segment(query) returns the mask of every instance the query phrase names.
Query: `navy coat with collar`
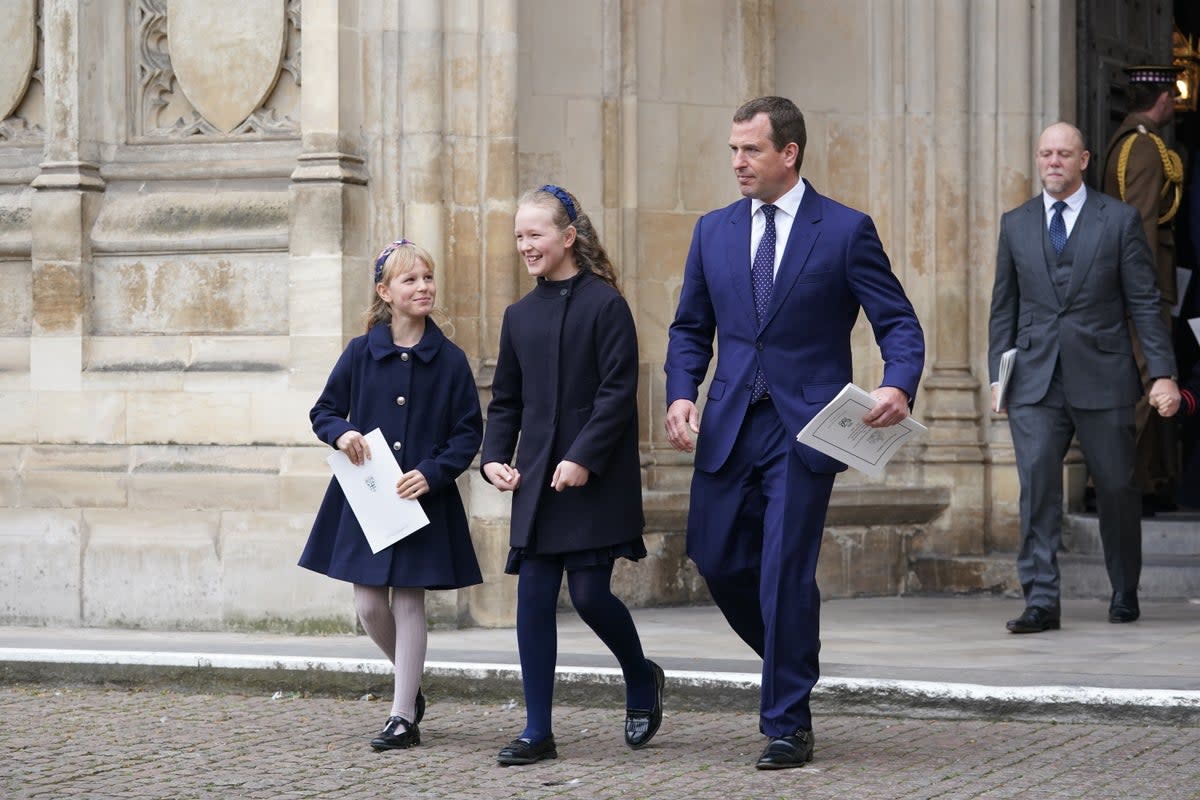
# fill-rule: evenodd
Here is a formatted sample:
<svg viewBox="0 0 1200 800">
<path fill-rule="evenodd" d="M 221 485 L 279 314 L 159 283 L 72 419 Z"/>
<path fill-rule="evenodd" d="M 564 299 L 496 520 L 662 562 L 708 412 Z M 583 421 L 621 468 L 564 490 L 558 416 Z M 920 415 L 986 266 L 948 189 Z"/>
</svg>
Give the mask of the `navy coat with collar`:
<svg viewBox="0 0 1200 800">
<path fill-rule="evenodd" d="M 476 384 L 465 353 L 450 341 L 433 321 L 427 319 L 425 332 L 415 348 L 396 348 L 387 322 L 373 326 L 367 334 L 352 340 L 334 366 L 325 388 L 310 413 L 315 434 L 332 448 L 346 431 L 369 432 L 378 426 L 393 449 L 383 453 L 372 452 L 372 458 L 395 457 L 403 470 L 420 470 L 431 490 L 419 500 L 431 524 L 374 555 L 335 478 L 331 481 L 300 560 L 300 565 L 335 578 L 365 585 L 437 588 L 457 588 L 482 582 L 481 574 L 470 537 L 467 519 L 455 479 L 470 466 L 482 439 L 482 419 Z"/>
<path fill-rule="evenodd" d="M 612 286 L 586 270 L 566 281 L 540 281 L 532 291 L 505 311 L 481 462 L 513 463 L 521 474 L 521 486 L 513 493 L 510 545 L 539 553 L 556 554 L 603 548 L 640 539 L 643 526 L 637 408 L 638 347 L 633 317 L 625 300 Z M 562 459 L 578 463 L 591 472 L 587 484 L 557 492 L 548 486 L 556 466 Z"/>
</svg>

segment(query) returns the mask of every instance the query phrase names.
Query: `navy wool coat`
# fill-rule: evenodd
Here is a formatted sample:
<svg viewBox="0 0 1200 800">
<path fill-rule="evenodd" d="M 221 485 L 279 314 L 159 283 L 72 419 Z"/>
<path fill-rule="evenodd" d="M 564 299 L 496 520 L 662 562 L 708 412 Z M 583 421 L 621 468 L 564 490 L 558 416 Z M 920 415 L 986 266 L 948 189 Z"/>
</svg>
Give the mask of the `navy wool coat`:
<svg viewBox="0 0 1200 800">
<path fill-rule="evenodd" d="M 332 447 L 346 431 L 355 430 L 365 433 L 379 427 L 392 450 L 371 453 L 372 458 L 395 457 L 403 470 L 419 469 L 431 490 L 419 500 L 431 524 L 374 555 L 335 478 L 330 482 L 299 564 L 334 578 L 365 585 L 446 589 L 481 583 L 482 578 L 469 533 L 468 523 L 455 479 L 469 467 L 482 439 L 482 420 L 477 388 L 465 353 L 450 341 L 432 320 L 427 320 L 423 337 L 414 348 L 395 347 L 387 322 L 373 326 L 366 335 L 353 339 L 338 360 L 310 416 L 316 436 Z"/>
<path fill-rule="evenodd" d="M 625 300 L 612 286 L 586 270 L 565 281 L 539 280 L 536 288 L 505 311 L 481 462 L 510 463 L 521 472 L 521 484 L 512 497 L 510 546 L 544 554 L 558 554 L 608 547 L 640 539 L 643 525 L 637 410 L 638 347 L 633 317 Z M 578 463 L 591 471 L 587 484 L 557 492 L 549 486 L 555 468 L 562 459 Z"/>
</svg>

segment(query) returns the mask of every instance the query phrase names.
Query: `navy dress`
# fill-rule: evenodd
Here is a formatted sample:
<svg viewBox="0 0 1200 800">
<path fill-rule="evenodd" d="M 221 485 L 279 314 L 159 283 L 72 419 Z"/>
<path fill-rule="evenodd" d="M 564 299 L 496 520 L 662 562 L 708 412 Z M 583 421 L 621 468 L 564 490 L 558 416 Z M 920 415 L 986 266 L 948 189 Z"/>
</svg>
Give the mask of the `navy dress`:
<svg viewBox="0 0 1200 800">
<path fill-rule="evenodd" d="M 512 463 L 521 473 L 521 486 L 513 493 L 508 574 L 516 574 L 521 558 L 541 556 L 559 558 L 568 570 L 607 564 L 620 557 L 638 559 L 645 556 L 637 409 L 638 345 L 633 318 L 625 299 L 609 284 L 589 271 L 562 281 L 539 280 L 532 291 L 505 310 L 481 462 Z M 548 486 L 556 466 L 562 459 L 578 463 L 591 472 L 587 484 L 557 492 Z"/>
<path fill-rule="evenodd" d="M 346 431 L 369 432 L 378 426 L 393 449 L 384 453 L 372 452 L 372 458 L 395 457 L 404 471 L 419 469 L 431 489 L 419 500 L 431 524 L 374 555 L 335 478 L 331 480 L 299 562 L 300 566 L 342 580 L 364 585 L 453 589 L 480 583 L 482 578 L 455 479 L 469 467 L 482 438 L 482 422 L 477 388 L 465 353 L 448 339 L 429 318 L 421 341 L 412 349 L 395 346 L 388 323 L 375 324 L 367 334 L 352 340 L 334 366 L 325 388 L 310 413 L 315 434 L 332 447 Z"/>
</svg>

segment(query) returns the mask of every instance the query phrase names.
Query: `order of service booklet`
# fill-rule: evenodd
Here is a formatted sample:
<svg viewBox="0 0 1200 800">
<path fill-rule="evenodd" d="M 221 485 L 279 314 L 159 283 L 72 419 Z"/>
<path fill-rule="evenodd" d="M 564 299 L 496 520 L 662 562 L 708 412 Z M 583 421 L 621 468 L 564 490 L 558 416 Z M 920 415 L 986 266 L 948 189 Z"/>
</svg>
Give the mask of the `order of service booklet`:
<svg viewBox="0 0 1200 800">
<path fill-rule="evenodd" d="M 399 497 L 395 487 L 403 472 L 394 457 L 380 429 L 376 428 L 365 435 L 366 442 L 372 457 L 364 460 L 362 465 L 355 466 L 344 452 L 337 451 L 326 458 L 364 533 L 373 553 L 377 553 L 430 523 L 419 501 Z"/>
<path fill-rule="evenodd" d="M 869 393 L 849 382 L 796 436 L 796 440 L 871 476 L 880 476 L 886 464 L 904 443 L 927 432 L 927 428 L 910 416 L 893 425 L 882 428 L 872 428 L 861 420 L 875 405 L 876 401 Z"/>
<path fill-rule="evenodd" d="M 1008 385 L 1011 379 L 1017 351 L 1016 347 L 1003 352 L 1000 359 L 997 379 L 998 389 L 994 411 L 999 414 L 1006 406 Z"/>
</svg>

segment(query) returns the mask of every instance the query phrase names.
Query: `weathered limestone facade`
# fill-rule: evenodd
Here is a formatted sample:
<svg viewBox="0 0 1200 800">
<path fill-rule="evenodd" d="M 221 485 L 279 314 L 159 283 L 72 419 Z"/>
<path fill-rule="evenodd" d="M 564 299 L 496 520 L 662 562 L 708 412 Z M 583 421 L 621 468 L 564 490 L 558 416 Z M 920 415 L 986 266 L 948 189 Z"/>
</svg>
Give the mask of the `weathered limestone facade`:
<svg viewBox="0 0 1200 800">
<path fill-rule="evenodd" d="M 531 285 L 515 256 L 511 227 L 515 198 L 524 187 L 552 180 L 572 188 L 598 222 L 638 321 L 643 361 L 641 412 L 650 560 L 620 571 L 623 594 L 635 604 L 693 601 L 704 593 L 683 555 L 682 528 L 690 466 L 664 443 L 661 362 L 695 217 L 737 197 L 725 154 L 730 115 L 748 97 L 774 92 L 794 98 L 809 118 L 805 174 L 820 191 L 870 212 L 926 327 L 930 359 L 917 411 L 932 433 L 878 483 L 842 476 L 826 537 L 821 583 L 827 595 L 995 587 L 1010 579 L 978 567 L 987 552 L 1015 548 L 1016 489 L 1007 426 L 987 413 L 986 326 L 997 218 L 1033 192 L 1032 144 L 1040 127 L 1073 107 L 1074 23 L 1071 0 L 363 0 L 5 0 L 0 78 L 0 623 L 343 630 L 354 627 L 348 587 L 294 566 L 329 475 L 306 416 L 344 342 L 361 331 L 373 252 L 400 233 L 425 245 L 437 258 L 440 321 L 473 359 L 485 402 L 502 311 Z M 515 582 L 500 573 L 507 548 L 507 501 L 472 472 L 461 480 L 486 581 L 481 587 L 433 596 L 430 617 L 447 624 L 501 624 L 512 620 Z M 877 355 L 865 324 L 855 340 L 860 383 L 878 377 Z"/>
</svg>

